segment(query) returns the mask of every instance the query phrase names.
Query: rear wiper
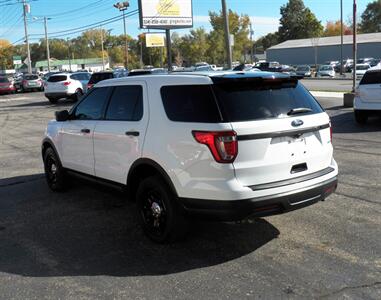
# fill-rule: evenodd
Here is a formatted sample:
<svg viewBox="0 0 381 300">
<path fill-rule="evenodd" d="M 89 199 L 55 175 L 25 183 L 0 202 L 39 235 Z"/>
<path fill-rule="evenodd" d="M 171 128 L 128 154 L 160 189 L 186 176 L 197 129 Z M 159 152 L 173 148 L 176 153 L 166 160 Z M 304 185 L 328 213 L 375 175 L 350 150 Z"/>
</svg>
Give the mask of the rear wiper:
<svg viewBox="0 0 381 300">
<path fill-rule="evenodd" d="M 300 107 L 302 108 L 295 108 L 290 110 L 287 114 L 288 115 L 293 115 L 303 113 L 310 112 L 313 110 L 309 108 Z"/>
</svg>

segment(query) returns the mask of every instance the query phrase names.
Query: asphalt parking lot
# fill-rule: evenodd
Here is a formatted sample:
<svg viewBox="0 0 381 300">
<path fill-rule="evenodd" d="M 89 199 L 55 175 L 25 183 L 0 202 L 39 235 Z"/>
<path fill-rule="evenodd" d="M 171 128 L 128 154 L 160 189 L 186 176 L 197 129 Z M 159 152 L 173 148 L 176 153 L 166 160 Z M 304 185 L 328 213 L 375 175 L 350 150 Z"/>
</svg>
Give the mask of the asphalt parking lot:
<svg viewBox="0 0 381 300">
<path fill-rule="evenodd" d="M 40 149 L 40 144 L 47 121 L 52 118 L 54 111 L 69 108 L 73 103 L 69 101 L 51 105 L 40 92 L 0 97 L 0 299 L 93 299 L 100 298 L 123 299 L 204 299 L 287 298 L 308 299 L 314 298 L 331 299 L 381 299 L 381 119 L 371 119 L 368 125 L 360 127 L 354 123 L 352 109 L 342 108 L 340 99 L 318 99 L 330 115 L 333 124 L 335 156 L 340 168 L 339 185 L 337 192 L 324 202 L 291 213 L 240 223 L 195 223 L 187 240 L 173 245 L 156 245 L 144 237 L 135 220 L 133 204 L 126 202 L 123 194 L 79 181 L 66 193 L 56 194 L 50 191 L 44 181 Z"/>
</svg>

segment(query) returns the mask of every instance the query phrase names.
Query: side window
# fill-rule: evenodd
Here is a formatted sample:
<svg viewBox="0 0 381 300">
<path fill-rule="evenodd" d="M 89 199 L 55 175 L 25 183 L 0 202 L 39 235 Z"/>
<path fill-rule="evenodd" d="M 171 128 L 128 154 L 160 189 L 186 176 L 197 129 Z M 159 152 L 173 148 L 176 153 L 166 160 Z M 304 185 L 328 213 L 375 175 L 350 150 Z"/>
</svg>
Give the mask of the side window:
<svg viewBox="0 0 381 300">
<path fill-rule="evenodd" d="M 138 121 L 142 119 L 143 113 L 143 90 L 141 86 L 135 85 L 131 85 L 129 86 L 119 86 L 115 87 L 106 113 L 106 120 L 113 120 L 134 121 Z"/>
<path fill-rule="evenodd" d="M 362 79 L 360 83 L 360 85 L 375 84 L 381 84 L 381 70 L 379 71 L 370 71 L 366 72 Z"/>
<path fill-rule="evenodd" d="M 108 86 L 103 88 L 96 88 L 81 101 L 75 109 L 74 114 L 74 119 L 85 120 L 97 120 L 102 118 L 103 113 L 105 104 L 107 100 L 109 92 Z"/>
</svg>

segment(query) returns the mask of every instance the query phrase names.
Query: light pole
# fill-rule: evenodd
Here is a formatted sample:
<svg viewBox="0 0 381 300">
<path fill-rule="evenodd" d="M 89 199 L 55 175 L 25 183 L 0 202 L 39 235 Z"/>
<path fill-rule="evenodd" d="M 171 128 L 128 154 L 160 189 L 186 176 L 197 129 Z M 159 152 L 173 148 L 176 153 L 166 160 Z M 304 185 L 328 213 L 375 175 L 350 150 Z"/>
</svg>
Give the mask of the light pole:
<svg viewBox="0 0 381 300">
<path fill-rule="evenodd" d="M 124 32 L 125 40 L 125 68 L 128 69 L 128 62 L 129 64 L 128 57 L 128 42 L 126 26 L 125 13 L 125 12 L 129 6 L 129 2 L 127 1 L 123 1 L 125 2 L 118 2 L 115 4 L 113 6 L 121 11 L 123 15 Z"/>
<path fill-rule="evenodd" d="M 30 13 L 30 8 L 29 4 L 26 3 L 26 0 L 23 0 L 23 13 L 24 25 L 25 37 L 25 41 L 27 49 L 27 57 L 28 73 L 32 73 L 31 57 L 30 50 L 29 39 L 28 35 L 27 22 L 27 13 Z"/>
<path fill-rule="evenodd" d="M 341 25 L 341 30 L 340 28 L 341 34 L 341 47 L 340 52 L 341 52 L 340 69 L 340 74 L 342 77 L 343 73 L 343 2 L 344 1 L 340 0 L 340 7 Z"/>
<path fill-rule="evenodd" d="M 47 64 L 49 73 L 51 71 L 50 60 L 50 55 L 49 42 L 48 37 L 47 24 L 47 20 L 51 20 L 51 18 L 44 17 L 42 18 L 37 17 L 33 17 L 33 20 L 39 20 L 43 19 L 44 21 L 45 38 L 46 44 L 46 48 Z"/>
<path fill-rule="evenodd" d="M 222 9 L 224 24 L 225 37 L 225 41 L 227 60 L 227 64 L 229 69 L 233 68 L 232 67 L 232 52 L 230 40 L 229 25 L 229 20 L 226 6 L 226 2 L 225 0 L 221 0 L 222 4 Z"/>
<path fill-rule="evenodd" d="M 250 45 L 251 45 L 250 49 L 251 61 L 252 65 L 254 61 L 253 54 L 253 50 L 254 46 L 253 41 L 254 30 L 252 28 L 252 24 L 250 21 L 250 42 L 251 40 Z"/>
<path fill-rule="evenodd" d="M 104 72 L 105 68 L 105 64 L 104 49 L 103 31 L 102 27 L 101 29 L 100 27 L 101 43 L 102 59 L 102 69 Z"/>
<path fill-rule="evenodd" d="M 352 86 L 353 92 L 355 92 L 356 86 L 356 75 L 357 57 L 357 43 L 356 39 L 357 29 L 357 19 L 356 21 L 357 15 L 357 7 L 356 0 L 354 0 L 353 3 L 353 88 Z"/>
</svg>

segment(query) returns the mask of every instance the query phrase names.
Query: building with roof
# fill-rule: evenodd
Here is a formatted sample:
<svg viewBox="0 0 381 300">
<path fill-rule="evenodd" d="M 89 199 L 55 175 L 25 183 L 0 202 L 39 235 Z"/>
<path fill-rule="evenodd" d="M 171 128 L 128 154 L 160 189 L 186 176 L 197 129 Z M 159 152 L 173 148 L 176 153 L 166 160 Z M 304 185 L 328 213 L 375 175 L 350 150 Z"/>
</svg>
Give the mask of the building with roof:
<svg viewBox="0 0 381 300">
<path fill-rule="evenodd" d="M 50 63 L 51 71 L 74 71 L 86 69 L 86 70 L 94 72 L 102 71 L 103 67 L 102 58 L 85 58 L 83 59 L 61 60 L 54 59 L 50 59 Z M 48 70 L 47 60 L 42 61 L 37 61 L 34 68 L 38 71 L 43 72 Z M 105 57 L 105 69 L 109 68 L 109 63 Z"/>
<path fill-rule="evenodd" d="M 327 61 L 340 61 L 341 37 L 339 36 L 333 36 L 331 37 L 326 37 L 306 39 L 290 40 L 268 48 L 266 52 L 268 61 L 277 61 L 282 64 L 293 65 L 302 65 L 304 64 L 311 65 L 315 64 L 315 56 L 318 64 L 322 64 Z M 358 34 L 357 37 L 357 58 L 373 57 L 374 58 L 381 58 L 381 31 L 380 33 Z M 353 39 L 353 35 L 347 35 L 343 37 L 343 59 L 352 58 Z"/>
</svg>

